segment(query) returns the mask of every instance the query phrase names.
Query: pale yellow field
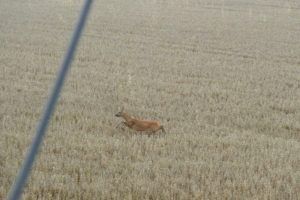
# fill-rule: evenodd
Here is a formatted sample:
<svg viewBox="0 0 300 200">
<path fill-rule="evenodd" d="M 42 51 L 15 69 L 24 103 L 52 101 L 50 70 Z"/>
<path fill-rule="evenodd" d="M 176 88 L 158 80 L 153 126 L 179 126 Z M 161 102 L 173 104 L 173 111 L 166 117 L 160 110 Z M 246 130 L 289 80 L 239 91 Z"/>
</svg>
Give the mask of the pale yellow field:
<svg viewBox="0 0 300 200">
<path fill-rule="evenodd" d="M 95 2 L 75 59 L 40 153 L 23 194 L 23 199 L 229 199 L 300 199 L 300 2 L 296 0 L 222 0 L 123 0 L 100 0 Z M 78 1 L 0 0 L 0 199 L 5 199 L 30 144 L 39 118 L 67 46 L 82 3 Z M 132 115 L 143 118 L 160 120 L 168 133 L 149 137 L 127 129 L 115 129 L 120 120 L 114 116 L 122 106 Z"/>
</svg>

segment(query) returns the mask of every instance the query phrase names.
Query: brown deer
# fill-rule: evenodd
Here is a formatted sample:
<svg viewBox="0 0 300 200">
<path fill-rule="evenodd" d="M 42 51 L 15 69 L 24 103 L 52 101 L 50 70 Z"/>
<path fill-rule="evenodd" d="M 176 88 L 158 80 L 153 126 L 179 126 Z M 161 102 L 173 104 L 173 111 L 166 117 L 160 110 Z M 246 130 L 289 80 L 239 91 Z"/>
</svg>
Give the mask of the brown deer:
<svg viewBox="0 0 300 200">
<path fill-rule="evenodd" d="M 137 119 L 131 116 L 127 113 L 123 111 L 125 109 L 123 109 L 114 116 L 118 117 L 122 117 L 125 121 L 121 122 L 117 127 L 121 124 L 123 124 L 128 127 L 134 130 L 139 131 L 148 131 L 154 133 L 160 130 L 162 130 L 163 133 L 166 133 L 164 128 L 160 123 L 159 121 L 149 120 L 143 120 Z"/>
</svg>

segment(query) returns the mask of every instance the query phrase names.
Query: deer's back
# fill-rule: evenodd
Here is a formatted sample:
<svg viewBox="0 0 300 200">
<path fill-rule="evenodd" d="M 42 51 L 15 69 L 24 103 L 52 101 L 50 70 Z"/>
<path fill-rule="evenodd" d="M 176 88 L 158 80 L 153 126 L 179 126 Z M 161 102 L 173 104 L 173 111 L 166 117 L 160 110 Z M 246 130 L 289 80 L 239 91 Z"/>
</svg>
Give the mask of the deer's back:
<svg viewBox="0 0 300 200">
<path fill-rule="evenodd" d="M 159 129 L 160 127 L 160 123 L 158 121 L 146 120 L 139 120 L 135 119 L 134 121 L 133 119 L 133 124 L 132 128 L 138 131 L 155 131 Z"/>
</svg>

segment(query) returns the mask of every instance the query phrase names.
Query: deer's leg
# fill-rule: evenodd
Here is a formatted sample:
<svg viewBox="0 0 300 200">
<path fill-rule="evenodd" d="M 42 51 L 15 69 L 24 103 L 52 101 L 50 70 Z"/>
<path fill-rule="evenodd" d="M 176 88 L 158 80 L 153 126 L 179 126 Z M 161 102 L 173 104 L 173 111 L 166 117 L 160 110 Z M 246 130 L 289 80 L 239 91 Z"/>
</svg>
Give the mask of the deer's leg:
<svg viewBox="0 0 300 200">
<path fill-rule="evenodd" d="M 165 135 L 166 133 L 166 132 L 163 126 L 161 126 L 160 129 Z"/>
<path fill-rule="evenodd" d="M 122 122 L 122 124 L 128 127 L 129 127 L 126 121 Z"/>
<path fill-rule="evenodd" d="M 119 123 L 116 127 L 117 129 L 120 125 L 124 125 L 130 128 L 129 124 L 125 121 L 123 121 Z"/>
<path fill-rule="evenodd" d="M 124 123 L 122 122 L 121 122 L 115 127 L 117 128 L 122 124 Z"/>
</svg>

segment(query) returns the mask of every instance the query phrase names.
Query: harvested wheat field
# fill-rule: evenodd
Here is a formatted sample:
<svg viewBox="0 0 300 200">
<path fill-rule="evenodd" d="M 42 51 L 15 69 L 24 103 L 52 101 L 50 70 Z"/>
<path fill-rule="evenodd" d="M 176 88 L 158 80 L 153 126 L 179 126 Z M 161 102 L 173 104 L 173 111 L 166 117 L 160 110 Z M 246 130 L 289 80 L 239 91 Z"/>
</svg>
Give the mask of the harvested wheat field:
<svg viewBox="0 0 300 200">
<path fill-rule="evenodd" d="M 103 0 L 95 1 L 74 61 L 38 157 L 23 193 L 23 199 L 217 199 L 300 199 L 300 2 L 296 0 L 171 0 Z M 79 0 L 50 1 L 28 0 L 0 0 L 0 199 L 5 199 L 31 143 L 36 127 L 69 41 L 82 4 Z M 151 136 L 123 127 L 115 127 L 122 121 L 114 115 L 122 109 L 137 118 L 159 120 L 164 126 L 166 133 L 159 132 Z"/>
</svg>

